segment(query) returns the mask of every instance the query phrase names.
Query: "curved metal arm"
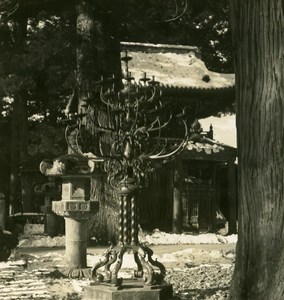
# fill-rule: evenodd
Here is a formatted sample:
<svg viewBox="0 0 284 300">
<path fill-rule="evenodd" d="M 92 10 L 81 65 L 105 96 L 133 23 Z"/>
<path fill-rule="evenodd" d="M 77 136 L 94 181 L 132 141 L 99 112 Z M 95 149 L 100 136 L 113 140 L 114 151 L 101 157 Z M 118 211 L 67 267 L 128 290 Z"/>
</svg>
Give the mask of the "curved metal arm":
<svg viewBox="0 0 284 300">
<path fill-rule="evenodd" d="M 152 85 L 151 94 L 150 98 L 147 99 L 148 104 L 149 103 L 153 101 L 156 95 L 156 88 L 157 87 L 153 86 Z"/>
<path fill-rule="evenodd" d="M 130 129 L 130 132 L 132 132 L 134 128 L 137 123 L 138 118 L 139 106 L 139 101 L 136 97 L 136 105 L 135 118 L 133 123 Z M 134 106 L 135 108 L 135 105 Z"/>
<path fill-rule="evenodd" d="M 114 129 L 108 128 L 104 126 L 99 125 L 91 115 L 91 113 L 88 113 L 87 116 L 90 120 L 92 124 L 93 125 L 95 130 L 98 132 L 110 132 Z"/>
<path fill-rule="evenodd" d="M 148 157 L 153 160 L 158 159 L 164 159 L 169 158 L 178 154 L 179 152 L 179 151 L 183 150 L 183 149 L 188 142 L 189 137 L 188 136 L 188 127 L 185 121 L 183 119 L 183 123 L 185 128 L 185 136 L 183 140 L 177 148 L 173 151 L 164 155 L 153 155 Z"/>
<path fill-rule="evenodd" d="M 154 154 L 158 149 L 160 147 L 161 133 L 161 129 L 160 127 L 159 132 L 157 138 L 157 142 L 156 142 L 153 150 L 148 153 L 147 151 L 144 153 L 143 154 L 144 157 L 149 157 L 149 156 Z M 158 118 L 158 123 L 160 123 L 160 121 Z M 161 154 L 161 150 L 160 153 L 157 154 Z"/>
<path fill-rule="evenodd" d="M 181 13 L 178 14 L 179 9 L 178 6 L 177 1 L 175 0 L 175 3 L 176 9 L 174 17 L 161 21 L 154 22 L 157 23 L 170 23 L 178 20 L 186 13 L 188 6 L 188 0 L 185 0 L 185 4 L 183 9 Z"/>
<path fill-rule="evenodd" d="M 160 125 L 157 127 L 147 129 L 150 131 L 155 131 L 160 130 L 168 126 L 168 125 L 171 121 L 173 117 L 172 110 L 169 116 L 168 120 L 161 125 Z"/>
</svg>

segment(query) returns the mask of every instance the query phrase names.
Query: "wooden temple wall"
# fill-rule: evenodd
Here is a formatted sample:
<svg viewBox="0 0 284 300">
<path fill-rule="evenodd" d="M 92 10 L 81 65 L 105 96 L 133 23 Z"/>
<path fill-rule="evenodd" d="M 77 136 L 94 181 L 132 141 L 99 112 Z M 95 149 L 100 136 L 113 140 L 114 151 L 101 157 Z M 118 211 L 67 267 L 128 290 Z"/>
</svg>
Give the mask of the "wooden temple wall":
<svg viewBox="0 0 284 300">
<path fill-rule="evenodd" d="M 139 210 L 140 223 L 143 229 L 149 229 L 149 230 L 157 228 L 161 230 L 171 231 L 172 221 L 172 197 L 173 183 L 172 178 L 173 174 L 172 170 L 166 165 L 154 171 L 151 175 L 148 186 L 142 190 L 140 192 L 138 196 Z"/>
<path fill-rule="evenodd" d="M 140 210 L 140 221 L 142 228 L 151 230 L 155 228 L 165 231 L 176 232 L 188 231 L 207 232 L 214 232 L 218 229 L 224 227 L 226 222 L 229 222 L 229 227 L 230 233 L 236 233 L 236 216 L 237 212 L 236 191 L 236 169 L 230 164 L 206 163 L 206 169 L 201 162 L 195 161 L 195 165 L 190 162 L 180 162 L 173 165 L 169 164 L 164 166 L 153 173 L 148 187 L 141 192 L 138 198 Z M 195 181 L 191 182 L 189 174 L 194 175 Z M 211 173 L 206 175 L 200 174 L 205 171 Z M 188 174 L 188 168 L 192 168 Z"/>
</svg>

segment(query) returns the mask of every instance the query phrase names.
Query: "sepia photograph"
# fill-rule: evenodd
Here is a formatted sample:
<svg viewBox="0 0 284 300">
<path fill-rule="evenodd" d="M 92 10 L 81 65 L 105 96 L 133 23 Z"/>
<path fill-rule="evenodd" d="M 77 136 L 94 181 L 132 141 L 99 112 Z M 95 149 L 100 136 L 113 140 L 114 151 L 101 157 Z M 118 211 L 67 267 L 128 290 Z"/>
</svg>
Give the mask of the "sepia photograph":
<svg viewBox="0 0 284 300">
<path fill-rule="evenodd" d="M 0 0 L 0 300 L 226 300 L 284 300 L 284 0 L 59 0 Z"/>
</svg>

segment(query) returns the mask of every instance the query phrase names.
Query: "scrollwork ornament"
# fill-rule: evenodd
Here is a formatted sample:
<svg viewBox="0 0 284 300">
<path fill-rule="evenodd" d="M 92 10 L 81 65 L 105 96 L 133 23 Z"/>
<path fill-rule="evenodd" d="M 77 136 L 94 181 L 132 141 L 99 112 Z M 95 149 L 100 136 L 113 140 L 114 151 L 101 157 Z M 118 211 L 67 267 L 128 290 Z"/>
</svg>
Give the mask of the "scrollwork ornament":
<svg viewBox="0 0 284 300">
<path fill-rule="evenodd" d="M 117 159 L 108 159 L 104 161 L 102 165 L 103 166 L 103 170 L 107 173 L 107 180 L 109 184 L 113 187 L 116 187 L 123 178 L 124 176 L 124 167 L 121 161 Z"/>
</svg>

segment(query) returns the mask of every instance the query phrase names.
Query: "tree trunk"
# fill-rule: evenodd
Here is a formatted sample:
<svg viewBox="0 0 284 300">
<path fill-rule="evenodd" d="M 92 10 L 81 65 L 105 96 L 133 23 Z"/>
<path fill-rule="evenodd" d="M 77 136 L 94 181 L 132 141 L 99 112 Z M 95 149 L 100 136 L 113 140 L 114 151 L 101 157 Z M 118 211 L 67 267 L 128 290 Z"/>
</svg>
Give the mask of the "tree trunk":
<svg viewBox="0 0 284 300">
<path fill-rule="evenodd" d="M 22 209 L 19 197 L 20 195 L 20 190 L 19 169 L 22 164 L 27 160 L 28 154 L 28 123 L 27 116 L 26 99 L 25 94 L 20 85 L 18 89 L 14 95 L 14 99 L 12 116 L 11 125 L 11 143 L 10 178 L 10 182 L 9 213 L 11 214 L 22 210 Z M 27 19 L 23 17 L 16 19 L 14 26 L 15 51 L 21 54 L 22 53 L 26 35 L 27 25 Z"/>
<path fill-rule="evenodd" d="M 84 112 L 84 108 L 82 106 L 87 98 L 91 88 L 92 81 L 95 81 L 98 73 L 97 73 L 95 61 L 95 43 L 94 36 L 95 32 L 94 19 L 94 6 L 91 0 L 81 0 L 77 2 L 76 10 L 77 12 L 76 28 L 77 30 L 77 49 L 76 53 L 77 61 L 77 73 L 78 95 L 78 113 Z"/>
<path fill-rule="evenodd" d="M 230 160 L 227 165 L 228 189 L 228 195 L 227 193 L 229 205 L 228 218 L 228 234 L 236 234 L 237 232 L 237 209 L 236 188 L 236 178 L 234 161 Z"/>
<path fill-rule="evenodd" d="M 113 38 L 112 33 L 108 30 L 109 26 L 106 20 L 106 11 L 102 10 L 102 1 L 98 1 L 94 2 L 90 0 L 81 0 L 77 2 L 77 36 L 78 40 L 77 53 L 78 113 L 85 113 L 84 105 L 86 98 L 87 100 L 95 89 L 95 82 L 99 79 L 101 75 L 107 76 L 114 74 L 120 76 L 120 52 L 119 41 Z M 113 240 L 116 235 L 116 228 L 118 223 L 116 210 L 117 208 L 116 198 L 112 190 L 105 182 L 105 176 L 98 176 L 92 177 L 91 199 L 94 201 L 99 201 L 100 206 L 99 211 L 96 215 L 91 217 L 92 225 L 90 221 L 90 236 L 94 235 L 103 242 Z M 91 133 L 94 133 L 91 123 L 85 120 L 86 126 Z M 102 117 L 101 122 L 105 119 Z"/>
<path fill-rule="evenodd" d="M 19 167 L 25 166 L 28 161 L 28 141 L 29 135 L 28 124 L 27 101 L 26 92 L 20 91 L 16 96 L 18 100 L 17 102 L 18 108 L 18 122 L 19 144 Z M 30 212 L 33 210 L 32 195 L 32 182 L 31 178 L 26 178 L 26 176 L 21 175 L 21 192 L 22 210 L 25 212 Z"/>
<path fill-rule="evenodd" d="M 19 178 L 18 174 L 19 170 L 18 171 L 19 163 L 19 147 L 18 122 L 18 117 L 17 106 L 14 98 L 12 115 L 11 120 L 11 136 L 10 149 L 11 147 L 10 156 L 10 180 L 9 203 L 9 215 L 13 214 L 18 211 L 19 211 L 18 192 Z"/>
<path fill-rule="evenodd" d="M 231 299 L 240 300 L 273 300 L 284 299 L 284 204 L 283 200 L 284 190 L 284 146 L 283 142 L 284 132 L 284 107 L 283 103 L 284 95 L 284 57 L 284 14 L 283 1 L 277 0 L 248 1 L 244 0 L 231 0 L 232 28 L 236 54 L 236 83 L 239 179 L 239 238 L 237 246 L 236 266 L 231 287 Z"/>
<path fill-rule="evenodd" d="M 9 213 L 12 214 L 16 212 L 22 211 L 24 205 L 26 211 L 30 211 L 32 208 L 31 197 L 31 193 L 32 185 L 31 181 L 23 179 L 24 180 L 20 180 L 19 174 L 21 166 L 25 165 L 28 159 L 28 126 L 26 100 L 23 92 L 19 91 L 15 94 L 14 99 L 12 116 L 11 125 L 11 141 L 10 176 L 10 204 Z"/>
<path fill-rule="evenodd" d="M 96 14 L 95 21 L 95 26 L 96 30 L 95 34 L 98 71 L 100 75 L 104 76 L 108 76 L 115 75 L 116 79 L 116 84 L 120 87 L 121 81 L 121 72 L 120 49 L 120 41 L 115 37 L 116 35 L 117 26 L 116 22 L 112 17 L 112 15 L 108 13 L 107 9 L 103 9 L 103 13 Z"/>
</svg>

